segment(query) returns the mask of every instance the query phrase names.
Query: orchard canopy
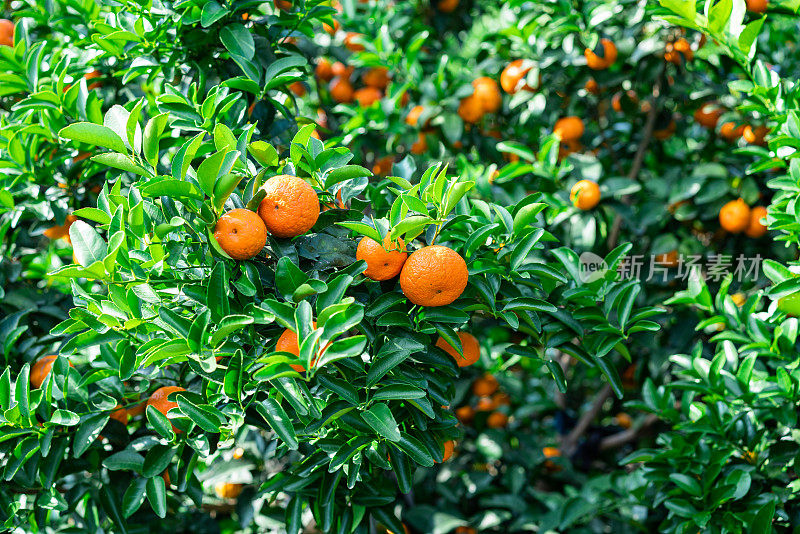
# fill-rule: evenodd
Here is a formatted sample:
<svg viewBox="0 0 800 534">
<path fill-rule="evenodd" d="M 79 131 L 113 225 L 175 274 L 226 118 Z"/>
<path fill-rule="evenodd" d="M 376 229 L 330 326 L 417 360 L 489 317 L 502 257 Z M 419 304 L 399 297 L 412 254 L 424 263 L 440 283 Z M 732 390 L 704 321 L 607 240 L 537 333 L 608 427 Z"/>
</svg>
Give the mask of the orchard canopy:
<svg viewBox="0 0 800 534">
<path fill-rule="evenodd" d="M 23 533 L 507 534 L 788 533 L 800 531 L 800 322 L 800 0 L 5 0 L 0 15 L 0 531 Z"/>
</svg>

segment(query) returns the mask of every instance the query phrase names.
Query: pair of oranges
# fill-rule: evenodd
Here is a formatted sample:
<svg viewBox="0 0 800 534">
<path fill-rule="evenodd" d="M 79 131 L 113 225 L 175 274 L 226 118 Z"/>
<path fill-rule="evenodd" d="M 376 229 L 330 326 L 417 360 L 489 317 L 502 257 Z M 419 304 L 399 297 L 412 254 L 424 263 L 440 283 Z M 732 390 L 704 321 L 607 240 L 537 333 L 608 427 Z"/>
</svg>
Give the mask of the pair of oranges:
<svg viewBox="0 0 800 534">
<path fill-rule="evenodd" d="M 767 216 L 767 209 L 762 206 L 757 206 L 751 209 L 740 197 L 739 199 L 726 203 L 720 211 L 719 216 L 720 224 L 722 228 L 731 233 L 738 234 L 743 232 L 749 237 L 754 238 L 758 238 L 764 235 L 767 231 L 767 226 L 761 222 Z"/>
<path fill-rule="evenodd" d="M 315 191 L 307 182 L 295 176 L 287 175 L 278 175 L 267 180 L 262 188 L 267 192 L 259 205 L 257 214 L 247 209 L 234 209 L 224 214 L 218 221 L 215 228 L 214 236 L 222 249 L 231 257 L 238 260 L 250 259 L 258 254 L 265 246 L 268 233 L 280 238 L 290 238 L 304 233 L 311 229 L 318 219 L 320 212 L 319 200 Z"/>
<path fill-rule="evenodd" d="M 496 113 L 502 107 L 502 97 L 498 83 L 494 80 L 488 77 L 480 77 L 472 82 L 473 92 L 474 93 L 462 99 L 458 108 L 458 114 L 464 122 L 474 124 L 480 121 L 486 113 Z"/>
</svg>

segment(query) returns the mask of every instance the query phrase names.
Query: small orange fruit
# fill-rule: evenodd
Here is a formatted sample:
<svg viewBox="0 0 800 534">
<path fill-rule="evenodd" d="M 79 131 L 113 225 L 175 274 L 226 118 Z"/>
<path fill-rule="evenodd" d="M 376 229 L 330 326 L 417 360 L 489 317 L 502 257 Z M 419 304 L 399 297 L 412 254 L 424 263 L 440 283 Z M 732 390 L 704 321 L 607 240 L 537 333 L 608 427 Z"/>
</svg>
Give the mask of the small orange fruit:
<svg viewBox="0 0 800 534">
<path fill-rule="evenodd" d="M 341 25 L 339 21 L 334 19 L 333 21 L 333 25 L 332 26 L 326 23 L 323 23 L 323 28 L 325 32 L 332 36 L 336 34 L 340 28 L 342 26 Z"/>
<path fill-rule="evenodd" d="M 437 7 L 441 12 L 446 13 L 451 13 L 455 11 L 459 4 L 459 0 L 438 0 Z"/>
<path fill-rule="evenodd" d="M 390 80 L 387 67 L 374 67 L 365 72 L 362 76 L 362 79 L 365 85 L 376 88 L 376 89 L 385 90 L 388 85 Z"/>
<path fill-rule="evenodd" d="M 243 488 L 242 484 L 226 482 L 222 482 L 215 485 L 215 492 L 219 498 L 224 499 L 234 499 L 241 494 Z"/>
<path fill-rule="evenodd" d="M 324 58 L 320 58 L 317 62 L 315 69 L 315 74 L 317 78 L 326 82 L 331 80 L 334 76 L 333 67 L 329 60 Z"/>
<path fill-rule="evenodd" d="M 655 139 L 663 141 L 671 137 L 675 132 L 677 128 L 677 125 L 674 119 L 670 118 L 669 117 L 669 122 L 665 126 L 658 128 L 653 131 L 653 136 Z"/>
<path fill-rule="evenodd" d="M 228 255 L 237 260 L 245 260 L 254 257 L 264 248 L 267 238 L 267 228 L 261 218 L 255 213 L 249 210 L 238 208 L 225 213 L 217 222 L 215 227 L 214 236 L 220 246 Z"/>
<path fill-rule="evenodd" d="M 472 421 L 474 417 L 475 411 L 471 406 L 466 405 L 455 409 L 454 413 L 457 419 L 463 424 L 467 424 Z"/>
<path fill-rule="evenodd" d="M 605 70 L 615 63 L 618 54 L 617 49 L 613 42 L 606 38 L 602 38 L 594 50 L 586 48 L 584 53 L 587 64 L 592 70 Z"/>
<path fill-rule="evenodd" d="M 544 447 L 543 450 L 543 455 L 547 458 L 561 457 L 561 452 L 558 448 L 554 447 Z"/>
<path fill-rule="evenodd" d="M 279 337 L 277 341 L 275 350 L 281 352 L 287 352 L 299 357 L 300 352 L 298 335 L 293 331 L 287 328 Z M 305 371 L 305 367 L 301 364 L 291 364 L 291 367 L 298 372 L 302 372 Z M 313 328 L 316 329 L 317 325 L 316 321 L 312 321 Z M 330 342 L 322 351 L 323 353 L 330 346 Z M 312 359 L 312 366 L 316 359 Z"/>
<path fill-rule="evenodd" d="M 30 380 L 31 386 L 35 389 L 40 388 L 50 374 L 53 365 L 58 355 L 49 355 L 38 359 L 30 368 Z M 70 361 L 69 365 L 74 368 L 74 366 Z"/>
<path fill-rule="evenodd" d="M 730 142 L 734 142 L 739 139 L 743 135 L 744 131 L 744 125 L 737 125 L 733 122 L 726 122 L 721 126 L 719 131 L 719 135 Z"/>
<path fill-rule="evenodd" d="M 280 238 L 288 238 L 300 235 L 311 229 L 317 221 L 320 211 L 319 201 L 317 194 L 311 186 L 299 177 L 288 175 L 277 175 L 268 179 L 262 187 L 266 191 L 266 195 L 259 205 L 258 213 L 270 233 Z"/>
<path fill-rule="evenodd" d="M 696 122 L 705 128 L 712 130 L 716 128 L 720 116 L 724 113 L 724 109 L 713 103 L 706 103 L 696 110 L 694 114 L 694 118 Z"/>
<path fill-rule="evenodd" d="M 747 143 L 762 146 L 766 145 L 765 139 L 770 130 L 765 126 L 752 127 L 751 125 L 747 125 L 742 132 L 742 136 Z"/>
<path fill-rule="evenodd" d="M 301 97 L 305 96 L 306 92 L 307 92 L 305 87 L 302 82 L 296 81 L 288 86 L 289 90 L 297 96 Z"/>
<path fill-rule="evenodd" d="M 748 226 L 745 230 L 745 234 L 749 237 L 758 238 L 764 235 L 767 231 L 767 226 L 761 222 L 767 215 L 767 209 L 761 205 L 751 208 Z"/>
<path fill-rule="evenodd" d="M 501 412 L 493 412 L 487 417 L 486 423 L 487 427 L 492 428 L 503 428 L 507 426 L 508 422 L 508 416 Z"/>
<path fill-rule="evenodd" d="M 477 412 L 486 412 L 493 411 L 497 409 L 499 405 L 494 401 L 493 397 L 480 397 L 476 405 L 475 410 Z"/>
<path fill-rule="evenodd" d="M 95 69 L 88 73 L 83 76 L 87 81 L 94 79 L 101 78 L 103 73 Z M 102 82 L 98 81 L 88 85 L 88 90 L 93 90 L 102 87 Z"/>
<path fill-rule="evenodd" d="M 525 61 L 521 59 L 514 60 L 505 68 L 501 74 L 500 83 L 503 90 L 510 94 L 514 94 L 521 90 L 530 91 L 534 91 L 534 88 L 525 83 L 520 88 L 520 83 L 528 74 L 532 67 L 530 66 L 525 66 Z"/>
<path fill-rule="evenodd" d="M 665 60 L 678 66 L 680 66 L 684 61 L 689 63 L 693 58 L 693 52 L 689 43 L 685 38 L 681 38 L 671 43 L 666 44 L 664 56 Z"/>
<path fill-rule="evenodd" d="M 398 239 L 398 243 L 391 243 L 388 233 L 384 238 L 382 246 L 376 241 L 368 237 L 363 237 L 359 243 L 357 248 L 356 255 L 356 260 L 363 260 L 367 262 L 367 267 L 364 272 L 364 275 L 373 280 L 379 281 L 392 279 L 400 273 L 408 255 L 405 249 L 405 245 L 402 239 Z"/>
<path fill-rule="evenodd" d="M 4 46 L 13 47 L 14 43 L 15 25 L 12 21 L 5 19 L 0 19 L 0 46 Z"/>
<path fill-rule="evenodd" d="M 751 211 L 747 204 L 740 198 L 726 203 L 719 212 L 719 220 L 722 228 L 731 233 L 740 233 L 748 228 L 750 224 Z"/>
<path fill-rule="evenodd" d="M 615 417 L 616 424 L 625 429 L 631 428 L 632 424 L 632 420 L 631 416 L 623 412 L 619 412 Z"/>
<path fill-rule="evenodd" d="M 241 447 L 237 447 L 234 451 L 232 455 L 233 460 L 238 460 L 242 458 L 244 456 L 245 450 Z"/>
<path fill-rule="evenodd" d="M 358 33 L 352 32 L 348 32 L 345 37 L 344 42 L 346 48 L 353 52 L 365 51 L 365 46 L 359 42 L 363 37 L 363 35 Z"/>
<path fill-rule="evenodd" d="M 768 0 L 746 0 L 746 4 L 747 10 L 753 13 L 759 14 L 763 13 L 767 10 L 768 6 Z"/>
<path fill-rule="evenodd" d="M 354 71 L 354 67 L 348 67 L 343 63 L 337 60 L 331 67 L 332 72 L 334 77 L 338 77 L 345 78 L 349 80 L 352 75 Z"/>
<path fill-rule="evenodd" d="M 173 393 L 182 391 L 186 391 L 186 389 L 178 386 L 165 386 L 159 388 L 151 394 L 147 402 L 147 406 L 152 406 L 161 413 L 166 416 L 169 410 L 178 406 L 177 402 L 168 400 L 168 396 Z M 177 432 L 182 432 L 179 430 L 173 424 L 173 430 Z"/>
<path fill-rule="evenodd" d="M 458 526 L 454 532 L 454 534 L 477 534 L 477 532 L 474 528 L 466 526 Z"/>
<path fill-rule="evenodd" d="M 122 405 L 117 405 L 116 409 L 111 413 L 110 418 L 120 422 L 124 425 L 127 425 L 129 419 L 129 415 L 126 409 L 121 406 Z"/>
<path fill-rule="evenodd" d="M 465 122 L 473 124 L 477 123 L 484 116 L 485 111 L 480 101 L 473 95 L 461 99 L 458 109 L 458 114 Z"/>
<path fill-rule="evenodd" d="M 414 304 L 431 307 L 448 305 L 460 297 L 467 285 L 469 275 L 466 263 L 459 253 L 447 247 L 438 245 L 431 245 L 418 249 L 409 256 L 401 271 L 400 278 L 401 289 L 406 297 Z"/>
<path fill-rule="evenodd" d="M 582 210 L 591 210 L 599 203 L 601 196 L 599 187 L 596 182 L 589 180 L 581 180 L 572 187 L 570 194 L 570 200 L 576 207 Z"/>
<path fill-rule="evenodd" d="M 410 150 L 411 154 L 419 155 L 424 154 L 428 149 L 427 140 L 424 132 L 419 132 L 417 141 L 416 141 L 411 145 Z"/>
<path fill-rule="evenodd" d="M 566 142 L 579 140 L 584 135 L 585 128 L 583 120 L 576 116 L 568 116 L 557 120 L 554 127 L 554 134 L 561 140 Z"/>
<path fill-rule="evenodd" d="M 678 251 L 676 250 L 672 250 L 662 254 L 656 255 L 655 260 L 656 263 L 661 266 L 673 268 L 679 266 L 680 263 Z"/>
<path fill-rule="evenodd" d="M 348 79 L 336 76 L 331 82 L 329 88 L 330 93 L 333 100 L 339 103 L 348 103 L 353 101 L 354 97 L 354 90 Z"/>
<path fill-rule="evenodd" d="M 455 444 L 455 440 L 449 440 L 443 443 L 443 453 L 442 462 L 446 462 L 451 458 L 454 451 Z"/>
<path fill-rule="evenodd" d="M 584 85 L 584 89 L 590 94 L 599 95 L 601 91 L 600 87 L 597 81 L 593 78 L 589 78 Z"/>
<path fill-rule="evenodd" d="M 372 172 L 376 175 L 384 176 L 391 172 L 394 161 L 394 156 L 386 156 L 379 159 L 374 163 L 373 167 Z"/>
<path fill-rule="evenodd" d="M 458 332 L 458 336 L 462 346 L 463 356 L 451 345 L 442 337 L 437 340 L 436 345 L 454 358 L 459 367 L 466 367 L 472 365 L 478 361 L 480 357 L 480 347 L 477 338 L 471 334 L 466 332 Z"/>
<path fill-rule="evenodd" d="M 493 113 L 499 110 L 502 105 L 502 97 L 497 82 L 489 77 L 480 77 L 472 82 L 474 90 L 473 96 L 477 99 L 484 112 Z"/>
<path fill-rule="evenodd" d="M 483 397 L 488 397 L 495 393 L 499 389 L 499 384 L 497 380 L 493 375 L 487 373 L 474 381 L 472 387 L 472 391 L 476 396 Z"/>
<path fill-rule="evenodd" d="M 621 91 L 614 94 L 611 101 L 612 109 L 619 113 L 629 110 L 638 106 L 639 101 L 638 96 L 634 90 L 628 90 L 623 92 Z"/>
<path fill-rule="evenodd" d="M 423 105 L 416 105 L 411 109 L 406 117 L 405 122 L 407 124 L 414 127 L 418 126 L 419 119 L 425 109 Z M 427 120 L 425 126 L 427 126 Z"/>
<path fill-rule="evenodd" d="M 71 243 L 71 239 L 69 235 L 69 230 L 71 226 L 77 219 L 77 217 L 73 215 L 68 215 L 65 220 L 65 224 L 53 226 L 45 230 L 42 234 L 52 240 L 65 239 L 69 243 Z"/>
<path fill-rule="evenodd" d="M 374 103 L 379 101 L 383 96 L 382 92 L 374 87 L 368 86 L 359 89 L 355 91 L 353 96 L 362 108 L 370 107 Z"/>
</svg>

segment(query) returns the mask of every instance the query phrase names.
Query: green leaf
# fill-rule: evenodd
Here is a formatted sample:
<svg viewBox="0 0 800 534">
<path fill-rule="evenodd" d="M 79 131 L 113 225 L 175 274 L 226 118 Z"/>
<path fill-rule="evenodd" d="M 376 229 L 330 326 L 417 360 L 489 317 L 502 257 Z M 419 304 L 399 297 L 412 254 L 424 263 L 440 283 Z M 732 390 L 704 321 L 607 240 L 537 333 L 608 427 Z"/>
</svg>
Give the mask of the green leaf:
<svg viewBox="0 0 800 534">
<path fill-rule="evenodd" d="M 229 24 L 220 31 L 220 38 L 224 46 L 231 52 L 249 60 L 254 58 L 255 50 L 255 44 L 250 31 L 240 24 Z"/>
<path fill-rule="evenodd" d="M 400 431 L 389 407 L 384 403 L 377 403 L 367 410 L 361 413 L 362 419 L 381 436 L 391 441 L 398 442 L 401 438 Z"/>
<path fill-rule="evenodd" d="M 64 128 L 59 132 L 59 136 L 64 138 L 73 140 L 78 142 L 110 149 L 119 153 L 126 153 L 127 149 L 122 139 L 110 128 L 101 125 L 85 122 L 81 122 L 72 124 Z"/>
<path fill-rule="evenodd" d="M 162 518 L 166 516 L 167 509 L 166 502 L 166 493 L 165 482 L 161 476 L 157 476 L 147 479 L 146 488 L 146 492 L 147 498 L 150 503 L 152 508 L 156 515 Z"/>
<path fill-rule="evenodd" d="M 80 264 L 84 266 L 90 265 L 97 261 L 101 261 L 105 258 L 107 251 L 107 247 L 105 242 L 93 227 L 83 221 L 77 220 L 70 227 L 69 232 L 73 247 L 74 253 Z"/>
<path fill-rule="evenodd" d="M 299 445 L 294 428 L 288 416 L 282 407 L 275 399 L 269 398 L 259 403 L 255 403 L 256 409 L 285 444 L 292 450 L 296 450 Z"/>
</svg>

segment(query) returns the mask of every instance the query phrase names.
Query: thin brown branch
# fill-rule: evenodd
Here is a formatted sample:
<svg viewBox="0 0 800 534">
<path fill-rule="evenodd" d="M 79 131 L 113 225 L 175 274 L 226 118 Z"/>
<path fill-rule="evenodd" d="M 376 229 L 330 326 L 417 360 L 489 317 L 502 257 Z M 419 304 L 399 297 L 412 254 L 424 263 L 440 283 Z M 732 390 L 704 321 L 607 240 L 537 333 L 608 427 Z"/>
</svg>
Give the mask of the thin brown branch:
<svg viewBox="0 0 800 534">
<path fill-rule="evenodd" d="M 612 392 L 611 386 L 606 384 L 597 394 L 590 409 L 584 413 L 578 421 L 573 429 L 564 440 L 564 452 L 569 455 L 582 434 L 583 435 L 600 412 L 604 403 L 610 396 Z"/>
<path fill-rule="evenodd" d="M 617 448 L 637 439 L 642 433 L 652 426 L 658 421 L 658 417 L 654 414 L 650 414 L 639 426 L 630 428 L 602 439 L 599 447 L 601 451 Z"/>
</svg>

